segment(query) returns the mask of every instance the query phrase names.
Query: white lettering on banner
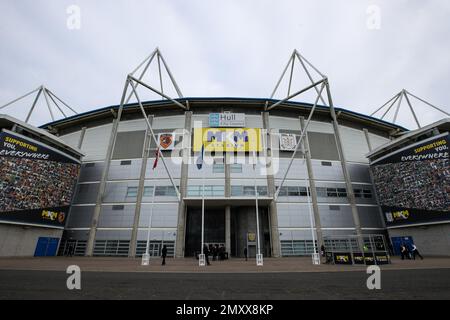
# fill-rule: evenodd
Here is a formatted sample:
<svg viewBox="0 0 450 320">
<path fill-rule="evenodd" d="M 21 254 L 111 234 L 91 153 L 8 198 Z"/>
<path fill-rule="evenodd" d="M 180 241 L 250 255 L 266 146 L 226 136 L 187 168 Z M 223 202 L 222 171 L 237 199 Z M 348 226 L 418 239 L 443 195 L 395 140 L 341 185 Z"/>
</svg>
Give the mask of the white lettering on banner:
<svg viewBox="0 0 450 320">
<path fill-rule="evenodd" d="M 25 152 L 21 151 L 9 150 L 0 150 L 0 155 L 5 156 L 20 157 L 20 158 L 24 157 L 29 158 L 42 159 L 46 160 L 49 159 L 50 156 L 48 154 L 34 153 Z"/>
</svg>

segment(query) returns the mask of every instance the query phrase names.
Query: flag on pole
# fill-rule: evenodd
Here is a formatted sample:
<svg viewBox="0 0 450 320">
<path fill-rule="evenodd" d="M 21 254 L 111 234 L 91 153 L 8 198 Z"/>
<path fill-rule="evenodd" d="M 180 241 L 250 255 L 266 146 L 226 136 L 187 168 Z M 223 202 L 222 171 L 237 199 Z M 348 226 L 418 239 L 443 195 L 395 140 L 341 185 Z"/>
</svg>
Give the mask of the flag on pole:
<svg viewBox="0 0 450 320">
<path fill-rule="evenodd" d="M 160 153 L 159 148 L 159 146 L 156 151 L 155 158 L 152 169 L 154 170 L 157 166 L 159 158 Z"/>
<path fill-rule="evenodd" d="M 198 158 L 196 164 L 198 169 L 201 170 L 203 165 L 204 159 L 204 145 L 203 143 L 201 151 L 201 155 Z"/>
</svg>

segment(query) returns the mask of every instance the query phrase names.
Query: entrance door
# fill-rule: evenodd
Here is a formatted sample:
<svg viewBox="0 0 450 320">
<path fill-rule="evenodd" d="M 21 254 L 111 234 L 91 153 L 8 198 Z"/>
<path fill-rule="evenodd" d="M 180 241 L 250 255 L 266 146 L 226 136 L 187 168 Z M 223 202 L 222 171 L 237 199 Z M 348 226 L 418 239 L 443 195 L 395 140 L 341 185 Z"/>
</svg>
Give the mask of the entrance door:
<svg viewBox="0 0 450 320">
<path fill-rule="evenodd" d="M 403 243 L 407 248 L 411 248 L 413 243 L 413 238 L 409 236 L 406 236 L 402 237 L 391 237 L 394 254 L 395 255 L 400 255 L 401 249 L 400 251 L 400 247 Z"/>
<path fill-rule="evenodd" d="M 160 255 L 160 243 L 150 243 L 149 248 L 149 252 L 150 256 L 156 257 Z"/>
<path fill-rule="evenodd" d="M 34 255 L 35 257 L 50 256 L 56 256 L 57 248 L 58 248 L 59 238 L 39 237 L 36 247 Z"/>
<path fill-rule="evenodd" d="M 208 244 L 225 243 L 225 208 L 211 208 L 205 207 L 204 242 Z M 201 211 L 201 207 L 189 207 L 187 211 L 186 231 L 185 242 L 185 256 L 194 256 L 201 251 L 201 232 L 202 226 Z"/>
</svg>

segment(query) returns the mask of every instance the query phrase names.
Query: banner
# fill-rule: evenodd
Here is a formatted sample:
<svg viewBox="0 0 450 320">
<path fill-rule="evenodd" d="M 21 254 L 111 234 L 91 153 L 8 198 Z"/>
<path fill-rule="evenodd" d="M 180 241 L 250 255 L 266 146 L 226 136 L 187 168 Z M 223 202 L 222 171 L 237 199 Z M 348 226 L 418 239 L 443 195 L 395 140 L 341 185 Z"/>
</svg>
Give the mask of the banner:
<svg viewBox="0 0 450 320">
<path fill-rule="evenodd" d="M 384 214 L 387 226 L 393 226 L 444 221 L 450 220 L 450 173 L 449 150 L 450 141 L 449 134 L 445 133 L 396 151 L 371 163 L 371 170 L 379 203 Z"/>
<path fill-rule="evenodd" d="M 198 152 L 202 149 L 202 145 L 205 145 L 205 151 L 230 152 L 250 152 L 254 151 L 258 152 L 262 150 L 261 133 L 261 129 L 257 128 L 194 128 L 193 152 Z"/>
<path fill-rule="evenodd" d="M 0 222 L 39 225 L 49 227 L 56 227 L 63 228 L 66 221 L 80 169 L 79 161 L 59 151 L 27 137 L 3 129 L 0 135 Z"/>
</svg>

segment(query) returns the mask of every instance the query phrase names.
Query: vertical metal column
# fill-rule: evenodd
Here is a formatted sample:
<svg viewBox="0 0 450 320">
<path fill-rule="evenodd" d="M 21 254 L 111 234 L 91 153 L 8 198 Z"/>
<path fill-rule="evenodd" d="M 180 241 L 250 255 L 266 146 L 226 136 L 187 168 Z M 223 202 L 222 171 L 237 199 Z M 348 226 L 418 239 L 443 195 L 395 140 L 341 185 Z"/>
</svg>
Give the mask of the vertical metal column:
<svg viewBox="0 0 450 320">
<path fill-rule="evenodd" d="M 86 247 L 86 256 L 92 256 L 93 254 L 96 232 L 97 232 L 98 220 L 100 215 L 102 203 L 106 187 L 106 182 L 109 172 L 111 160 L 113 152 L 114 145 L 116 140 L 118 128 L 122 114 L 123 110 L 124 101 L 127 91 L 129 82 L 126 80 L 120 106 L 117 114 L 117 118 L 113 122 L 111 131 L 110 138 L 105 159 L 105 164 L 97 196 L 96 203 L 91 223 L 88 241 Z"/>
<path fill-rule="evenodd" d="M 327 96 L 329 104 L 333 127 L 336 139 L 337 148 L 340 159 L 347 191 L 347 196 L 350 204 L 357 237 L 360 250 L 363 252 L 363 246 L 364 242 L 363 240 L 361 227 L 360 220 L 356 204 L 356 201 L 350 177 L 348 170 L 344 153 L 342 145 L 342 141 L 340 135 L 339 127 L 335 111 L 333 104 L 329 84 L 327 80 L 326 83 Z"/>
<path fill-rule="evenodd" d="M 272 157 L 271 150 L 269 155 L 268 148 L 272 145 L 271 141 L 269 119 L 269 112 L 262 112 L 263 124 L 263 129 L 267 130 L 265 131 L 266 139 L 264 139 L 267 144 L 265 147 L 267 153 L 266 156 L 266 161 L 269 165 L 266 164 L 266 168 L 268 188 L 268 196 L 273 197 L 276 191 L 274 175 L 273 170 L 273 161 Z M 278 225 L 277 206 L 275 201 L 271 201 L 269 207 L 269 217 L 270 229 L 271 247 L 272 257 L 280 257 L 280 245 Z"/>
<path fill-rule="evenodd" d="M 305 151 L 305 157 L 307 169 L 308 176 L 309 180 L 310 192 L 312 200 L 313 211 L 315 223 L 317 238 L 317 242 L 318 252 L 320 252 L 320 249 L 323 243 L 323 236 L 321 224 L 320 215 L 318 204 L 317 190 L 316 189 L 312 164 L 309 143 L 308 136 L 306 132 L 303 142 L 303 146 Z M 305 125 L 303 116 L 300 117 L 301 131 Z"/>
<path fill-rule="evenodd" d="M 147 162 L 149 155 L 149 151 L 151 143 L 151 136 L 150 132 L 146 129 L 146 135 L 144 144 L 144 148 L 141 167 L 140 174 L 136 204 L 135 211 L 134 219 L 131 238 L 130 243 L 128 257 L 134 258 L 136 253 L 138 232 L 139 228 L 139 223 L 143 196 L 144 192 L 145 178 L 147 166 Z M 153 115 L 148 117 L 151 124 L 153 124 Z"/>
<path fill-rule="evenodd" d="M 227 205 L 225 208 L 225 248 L 229 255 L 231 255 L 231 206 Z M 224 194 L 227 199 L 231 196 L 231 185 L 230 162 L 230 156 L 229 152 L 225 152 L 224 155 L 225 187 Z"/>
<path fill-rule="evenodd" d="M 79 150 L 80 148 L 81 150 L 82 145 L 85 135 L 86 129 L 88 128 L 84 127 L 83 127 L 81 131 L 81 132 L 77 146 Z"/>
<path fill-rule="evenodd" d="M 188 177 L 189 165 L 191 153 L 191 143 L 192 121 L 192 111 L 185 111 L 185 121 L 183 138 L 182 147 L 183 145 L 182 154 L 182 159 L 180 179 L 180 195 L 181 195 L 178 208 L 178 215 L 177 230 L 176 241 L 175 256 L 179 258 L 184 257 L 185 238 L 186 216 L 186 206 L 184 202 L 187 193 Z"/>
</svg>

